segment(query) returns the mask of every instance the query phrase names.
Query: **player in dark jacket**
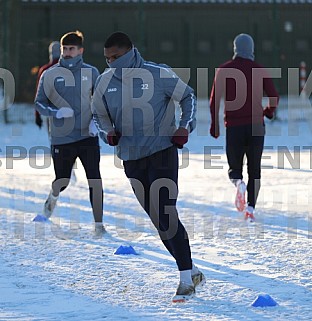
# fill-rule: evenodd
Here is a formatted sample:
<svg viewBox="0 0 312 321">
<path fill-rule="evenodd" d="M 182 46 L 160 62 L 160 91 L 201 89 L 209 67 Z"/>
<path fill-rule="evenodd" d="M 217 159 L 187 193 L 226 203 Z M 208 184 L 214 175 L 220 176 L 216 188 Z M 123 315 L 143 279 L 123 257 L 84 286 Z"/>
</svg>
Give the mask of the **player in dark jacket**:
<svg viewBox="0 0 312 321">
<path fill-rule="evenodd" d="M 226 151 L 229 167 L 228 175 L 230 179 L 237 188 L 235 204 L 238 210 L 244 212 L 244 218 L 251 221 L 255 221 L 254 211 L 260 187 L 261 169 L 261 159 L 263 150 L 265 133 L 264 116 L 270 119 L 274 117 L 274 112 L 278 104 L 279 96 L 275 88 L 272 80 L 264 67 L 254 61 L 254 43 L 252 37 L 246 34 L 240 34 L 234 40 L 234 54 L 233 59 L 221 65 L 218 69 L 215 76 L 210 98 L 211 124 L 210 133 L 214 138 L 218 138 L 220 134 L 219 125 L 219 110 L 222 97 L 224 97 L 224 103 L 225 107 L 224 116 L 224 120 L 226 128 Z M 243 161 L 245 154 L 247 158 L 248 177 L 247 192 L 247 208 L 246 205 L 245 196 L 246 186 L 243 180 Z M 262 103 L 263 91 L 269 98 L 269 103 L 267 107 L 263 109 Z"/>
<path fill-rule="evenodd" d="M 59 41 L 54 41 L 50 43 L 49 48 L 49 62 L 46 64 L 40 67 L 38 71 L 36 86 L 36 90 L 37 90 L 40 78 L 43 72 L 48 69 L 52 66 L 57 63 L 60 57 L 61 52 L 60 49 L 60 45 Z M 38 127 L 41 128 L 43 123 L 42 118 L 40 114 L 36 109 L 35 111 L 35 122 Z"/>
</svg>

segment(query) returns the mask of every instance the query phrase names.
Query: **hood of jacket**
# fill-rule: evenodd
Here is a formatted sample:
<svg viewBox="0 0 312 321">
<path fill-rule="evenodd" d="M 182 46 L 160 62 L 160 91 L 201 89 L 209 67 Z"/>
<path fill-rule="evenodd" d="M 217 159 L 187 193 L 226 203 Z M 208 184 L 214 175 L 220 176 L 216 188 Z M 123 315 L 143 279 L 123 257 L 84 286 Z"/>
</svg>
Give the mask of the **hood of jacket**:
<svg viewBox="0 0 312 321">
<path fill-rule="evenodd" d="M 246 34 L 239 34 L 234 40 L 233 45 L 234 43 L 234 53 L 233 60 L 237 57 L 239 57 L 247 59 L 254 61 L 254 43 L 253 39 L 250 35 Z"/>
<path fill-rule="evenodd" d="M 69 58 L 65 59 L 62 55 L 59 61 L 60 65 L 61 66 L 65 68 L 69 69 L 73 71 L 81 68 L 83 63 L 83 60 L 82 55 L 79 55 L 73 58 Z"/>
<path fill-rule="evenodd" d="M 137 49 L 137 48 L 133 47 L 131 50 L 122 56 L 110 63 L 108 63 L 108 66 L 112 69 L 113 69 L 115 77 L 119 79 L 123 78 L 121 77 L 131 73 L 131 69 L 135 68 L 139 68 L 143 67 L 144 61 L 144 60 Z M 128 68 L 129 68 L 129 70 L 124 70 Z"/>
</svg>

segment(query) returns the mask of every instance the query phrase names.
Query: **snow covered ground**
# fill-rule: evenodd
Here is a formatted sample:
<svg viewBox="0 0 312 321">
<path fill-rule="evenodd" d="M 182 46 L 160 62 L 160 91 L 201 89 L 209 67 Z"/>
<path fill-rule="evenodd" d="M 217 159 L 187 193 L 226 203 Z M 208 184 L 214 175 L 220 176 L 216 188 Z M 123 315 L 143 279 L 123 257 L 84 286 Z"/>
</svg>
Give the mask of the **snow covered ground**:
<svg viewBox="0 0 312 321">
<path fill-rule="evenodd" d="M 87 183 L 80 162 L 75 170 L 76 178 L 62 194 L 57 208 L 50 223 L 33 223 L 32 218 L 41 211 L 53 178 L 53 169 L 48 153 L 45 158 L 42 151 L 48 151 L 48 141 L 45 129 L 40 130 L 33 124 L 0 125 L 0 320 L 40 321 L 45 320 L 148 320 L 275 320 L 312 320 L 312 196 L 311 121 L 268 123 L 263 161 L 262 186 L 258 203 L 257 224 L 248 227 L 233 206 L 235 191 L 227 177 L 227 165 L 224 150 L 224 134 L 216 141 L 209 136 L 208 108 L 199 111 L 199 123 L 181 157 L 179 208 L 180 216 L 188 231 L 195 262 L 207 277 L 207 283 L 194 299 L 184 304 L 172 304 L 171 299 L 178 284 L 178 272 L 174 262 L 159 240 L 157 234 L 135 199 L 119 162 L 114 157 L 112 148 L 102 145 L 101 171 L 104 183 L 105 210 L 104 219 L 108 232 L 101 240 L 93 236 L 92 216 L 89 203 Z M 255 308 L 250 305 L 259 294 L 268 294 L 279 304 L 275 307 Z M 114 255 L 114 251 L 121 245 L 132 245 L 139 255 Z"/>
</svg>

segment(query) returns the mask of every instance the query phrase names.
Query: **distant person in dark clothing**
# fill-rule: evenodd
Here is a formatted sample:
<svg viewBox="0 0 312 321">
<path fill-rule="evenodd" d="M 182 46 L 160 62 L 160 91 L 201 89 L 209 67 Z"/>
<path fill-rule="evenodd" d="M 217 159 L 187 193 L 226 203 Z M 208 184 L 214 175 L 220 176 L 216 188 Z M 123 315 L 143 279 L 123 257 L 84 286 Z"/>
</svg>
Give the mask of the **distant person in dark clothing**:
<svg viewBox="0 0 312 321">
<path fill-rule="evenodd" d="M 261 169 L 261 159 L 263 150 L 265 133 L 264 116 L 272 120 L 276 108 L 278 104 L 279 96 L 270 77 L 264 67 L 254 61 L 254 43 L 252 37 L 246 34 L 239 34 L 234 40 L 234 55 L 232 60 L 226 62 L 219 67 L 216 73 L 210 97 L 211 124 L 210 133 L 214 138 L 218 138 L 220 134 L 219 123 L 219 113 L 221 98 L 224 97 L 225 112 L 224 119 L 226 130 L 226 153 L 229 166 L 228 172 L 230 180 L 234 183 L 237 188 L 235 203 L 238 210 L 244 213 L 245 220 L 255 221 L 254 211 L 260 187 Z M 247 158 L 248 184 L 247 185 L 247 207 L 245 199 L 246 186 L 243 180 L 243 161 L 245 154 Z M 263 92 L 269 97 L 269 105 L 263 109 L 262 103 Z"/>
<path fill-rule="evenodd" d="M 60 42 L 58 41 L 54 41 L 50 43 L 49 48 L 49 62 L 46 64 L 40 67 L 38 72 L 36 86 L 36 91 L 38 86 L 40 78 L 43 72 L 48 69 L 52 66 L 57 63 L 60 57 L 61 52 L 60 49 Z M 36 109 L 35 111 L 35 122 L 38 127 L 41 128 L 43 122 L 42 118 L 40 114 Z"/>
</svg>

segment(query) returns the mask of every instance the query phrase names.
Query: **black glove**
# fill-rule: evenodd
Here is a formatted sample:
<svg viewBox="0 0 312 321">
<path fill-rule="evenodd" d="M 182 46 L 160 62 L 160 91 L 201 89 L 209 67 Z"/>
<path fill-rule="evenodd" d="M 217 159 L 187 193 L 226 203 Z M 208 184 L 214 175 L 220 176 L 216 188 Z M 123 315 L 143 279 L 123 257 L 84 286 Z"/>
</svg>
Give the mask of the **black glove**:
<svg viewBox="0 0 312 321">
<path fill-rule="evenodd" d="M 43 121 L 41 116 L 39 112 L 37 111 L 35 111 L 35 122 L 37 126 L 41 129 Z"/>
<path fill-rule="evenodd" d="M 119 142 L 121 135 L 118 131 L 116 133 L 115 130 L 113 130 L 111 131 L 107 134 L 107 140 L 109 145 L 112 146 L 117 146 Z"/>
</svg>

